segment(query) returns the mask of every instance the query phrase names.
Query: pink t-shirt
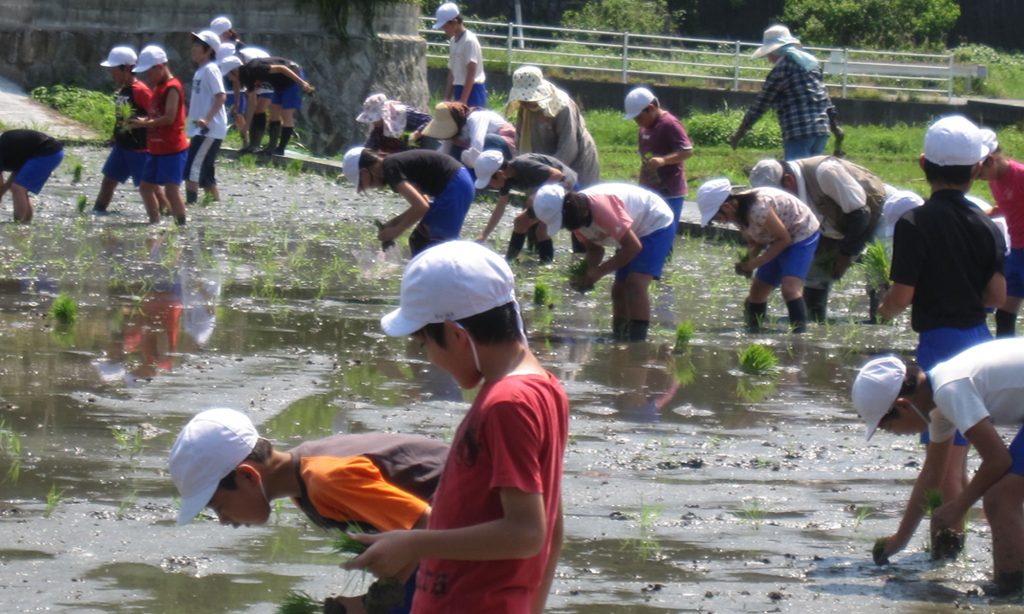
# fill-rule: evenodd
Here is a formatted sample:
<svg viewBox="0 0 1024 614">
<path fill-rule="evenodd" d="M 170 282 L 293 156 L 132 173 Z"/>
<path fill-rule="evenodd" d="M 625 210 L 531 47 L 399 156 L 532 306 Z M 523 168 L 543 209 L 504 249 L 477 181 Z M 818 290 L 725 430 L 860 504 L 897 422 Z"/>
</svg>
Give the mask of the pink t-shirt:
<svg viewBox="0 0 1024 614">
<path fill-rule="evenodd" d="M 1009 230 L 1010 241 L 1012 249 L 1024 248 L 1024 165 L 1014 160 L 1009 160 L 1009 168 L 1002 178 L 990 181 L 989 186 L 997 207 L 991 214 L 1004 216 Z"/>
<path fill-rule="evenodd" d="M 500 488 L 514 488 L 527 493 L 541 493 L 544 498 L 547 533 L 541 552 L 529 559 L 478 561 L 424 559 L 420 561 L 412 612 L 418 614 L 457 612 L 461 614 L 528 613 L 535 593 L 540 586 L 551 548 L 552 532 L 560 513 L 561 476 L 568 429 L 568 399 L 559 381 L 549 373 L 508 376 L 483 386 L 469 411 L 458 427 L 445 467 L 434 496 L 434 503 L 428 525 L 430 529 L 455 529 L 492 521 L 503 517 Z"/>
<path fill-rule="evenodd" d="M 647 189 L 630 184 L 605 183 L 592 186 L 579 192 L 588 197 L 592 219 L 592 223 L 588 226 L 575 231 L 578 235 L 594 243 L 610 247 L 616 247 L 628 230 L 633 230 L 639 239 L 672 224 L 673 218 L 672 211 L 661 197 Z"/>
</svg>

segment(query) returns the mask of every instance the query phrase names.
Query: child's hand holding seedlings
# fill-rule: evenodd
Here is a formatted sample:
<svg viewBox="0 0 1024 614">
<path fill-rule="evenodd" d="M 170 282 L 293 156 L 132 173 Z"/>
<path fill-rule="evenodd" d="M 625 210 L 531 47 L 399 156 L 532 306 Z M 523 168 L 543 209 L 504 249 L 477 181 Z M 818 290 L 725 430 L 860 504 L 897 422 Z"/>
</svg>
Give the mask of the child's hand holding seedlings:
<svg viewBox="0 0 1024 614">
<path fill-rule="evenodd" d="M 415 549 L 415 531 L 407 530 L 395 530 L 376 534 L 350 533 L 351 538 L 368 546 L 365 552 L 343 564 L 343 568 L 349 570 L 367 569 L 379 578 L 404 578 L 410 575 L 418 562 L 419 556 Z"/>
</svg>

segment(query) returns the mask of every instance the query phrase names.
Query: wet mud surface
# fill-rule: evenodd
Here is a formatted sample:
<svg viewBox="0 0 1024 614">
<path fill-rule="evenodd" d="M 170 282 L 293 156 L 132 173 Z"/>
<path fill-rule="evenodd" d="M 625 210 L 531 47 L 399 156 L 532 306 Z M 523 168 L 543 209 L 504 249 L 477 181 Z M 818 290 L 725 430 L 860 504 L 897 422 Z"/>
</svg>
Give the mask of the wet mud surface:
<svg viewBox="0 0 1024 614">
<path fill-rule="evenodd" d="M 78 195 L 94 196 L 105 151 L 74 147 L 40 198 L 31 228 L 9 223 L 9 200 L 0 205 L 0 488 L 0 606 L 4 611 L 131 612 L 271 612 L 291 589 L 321 597 L 362 592 L 372 579 L 340 569 L 328 537 L 285 501 L 264 527 L 225 528 L 206 515 L 184 529 L 173 525 L 177 504 L 165 457 L 179 428 L 198 410 L 221 405 L 243 409 L 280 448 L 334 432 L 398 431 L 449 439 L 473 395 L 430 366 L 416 344 L 383 336 L 377 320 L 396 303 L 404 255 L 379 252 L 372 222 L 401 211 L 402 202 L 382 192 L 365 199 L 328 178 L 221 161 L 222 202 L 193 208 L 186 228 L 147 227 L 137 195 L 123 188 L 107 218 L 76 213 Z M 1021 603 L 984 596 L 991 566 L 989 529 L 976 508 L 962 555 L 951 561 L 932 561 L 923 529 L 889 564 L 876 566 L 870 555 L 875 539 L 893 532 L 922 457 L 915 440 L 881 435 L 868 444 L 846 396 L 857 365 L 880 350 L 910 353 L 915 340 L 905 327 L 864 326 L 867 304 L 860 272 L 852 272 L 832 298 L 833 322 L 798 338 L 776 331 L 754 336 L 741 331 L 741 307 L 747 281 L 731 273 L 735 246 L 682 238 L 652 299 L 655 311 L 650 342 L 630 345 L 609 342 L 608 280 L 584 296 L 567 288 L 568 238 L 560 236 L 555 265 L 540 267 L 527 255 L 516 268 L 531 346 L 564 383 L 573 405 L 563 488 L 567 537 L 549 604 L 551 612 L 899 612 L 1017 611 Z M 736 354 L 754 340 L 774 348 L 781 366 L 769 375 L 742 374 Z M 77 322 L 58 326 L 48 312 L 58 292 L 78 301 Z M 688 319 L 697 330 L 686 353 L 674 354 L 675 326 Z M 466 225 L 469 237 L 485 224 L 489 207 L 476 205 Z M 551 306 L 531 304 L 538 281 L 554 289 Z M 503 251 L 509 219 L 494 233 Z M 74 163 L 83 164 L 81 183 L 71 183 Z M 785 311 L 777 295 L 769 306 L 772 316 Z"/>
</svg>

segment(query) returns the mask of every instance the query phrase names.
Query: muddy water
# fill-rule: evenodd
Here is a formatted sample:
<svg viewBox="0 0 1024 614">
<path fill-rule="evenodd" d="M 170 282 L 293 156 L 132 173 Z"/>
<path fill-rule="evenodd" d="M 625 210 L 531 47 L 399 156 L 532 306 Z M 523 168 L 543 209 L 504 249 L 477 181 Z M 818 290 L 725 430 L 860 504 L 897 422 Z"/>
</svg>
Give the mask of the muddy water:
<svg viewBox="0 0 1024 614">
<path fill-rule="evenodd" d="M 136 197 L 124 191 L 104 219 L 75 213 L 77 197 L 94 194 L 104 152 L 77 148 L 42 195 L 32 227 L 0 223 L 0 417 L 8 436 L 0 468 L 0 607 L 6 611 L 137 612 L 271 612 L 287 591 L 357 594 L 368 579 L 341 571 L 325 537 L 288 504 L 278 506 L 268 526 L 230 530 L 207 518 L 180 529 L 173 524 L 177 501 L 164 464 L 177 430 L 200 409 L 224 405 L 242 409 L 281 447 L 334 432 L 401 431 L 449 439 L 471 396 L 429 365 L 414 344 L 381 335 L 377 319 L 395 303 L 403 258 L 374 249 L 372 220 L 400 211 L 402 203 L 384 194 L 362 199 L 327 178 L 221 163 L 222 202 L 193 209 L 186 229 L 146 226 Z M 682 239 L 654 298 L 655 322 L 650 343 L 626 345 L 605 341 L 610 322 L 606 282 L 586 296 L 569 291 L 564 282 L 567 253 L 551 268 L 524 261 L 517 272 L 532 347 L 565 384 L 574 405 L 564 485 L 567 538 L 549 606 L 555 612 L 752 611 L 951 611 L 959 607 L 1015 609 L 976 593 L 990 567 L 987 524 L 973 521 L 965 554 L 953 563 L 931 564 L 921 533 L 892 565 L 875 567 L 868 554 L 875 538 L 893 532 L 920 455 L 913 441 L 880 436 L 868 446 L 845 398 L 855 367 L 874 351 L 910 351 L 914 338 L 900 329 L 861 326 L 867 303 L 855 273 L 833 299 L 834 322 L 797 339 L 777 332 L 754 337 L 739 332 L 739 314 L 746 281 L 727 273 L 735 247 Z M 781 367 L 769 376 L 746 376 L 737 367 L 737 352 L 755 339 L 775 348 Z M 78 300 L 78 321 L 58 327 L 47 311 L 60 291 Z M 691 320 L 697 331 L 686 354 L 672 353 L 675 324 Z M 553 304 L 535 307 L 530 299 L 538 281 L 555 289 Z M 487 210 L 478 206 L 467 223 L 471 234 L 485 223 Z M 82 181 L 73 185 L 70 169 L 76 161 L 84 166 Z"/>
</svg>

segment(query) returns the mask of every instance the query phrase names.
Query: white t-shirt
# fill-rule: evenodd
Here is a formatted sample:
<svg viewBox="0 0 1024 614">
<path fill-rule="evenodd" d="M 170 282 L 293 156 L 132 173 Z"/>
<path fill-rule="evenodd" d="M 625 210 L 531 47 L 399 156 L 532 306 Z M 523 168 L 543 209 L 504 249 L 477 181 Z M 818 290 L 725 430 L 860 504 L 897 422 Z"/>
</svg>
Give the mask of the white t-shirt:
<svg viewBox="0 0 1024 614">
<path fill-rule="evenodd" d="M 485 82 L 484 66 L 481 46 L 475 34 L 468 30 L 463 33 L 461 37 L 453 38 L 450 43 L 448 66 L 452 74 L 453 85 L 465 85 L 468 64 L 472 62 L 476 64 L 476 70 L 474 84 Z"/>
<path fill-rule="evenodd" d="M 592 220 L 591 224 L 576 231 L 589 241 L 610 247 L 618 247 L 622 238 L 628 230 L 632 230 L 637 237 L 641 238 L 671 225 L 673 220 L 673 212 L 660 196 L 649 190 L 635 185 L 622 183 L 602 183 L 590 187 L 579 192 L 589 197 Z"/>
<path fill-rule="evenodd" d="M 1024 338 L 1008 338 L 979 344 L 934 367 L 929 373 L 936 408 L 930 412 L 929 433 L 932 441 L 946 441 L 958 430 L 963 434 L 989 416 L 996 425 L 1024 425 Z"/>
<path fill-rule="evenodd" d="M 201 134 L 201 130 L 193 121 L 205 118 L 214 103 L 214 99 L 217 94 L 226 94 L 221 71 L 215 62 L 208 62 L 196 70 L 193 77 L 188 115 L 186 123 L 186 135 L 190 138 Z M 208 132 L 204 135 L 214 139 L 224 139 L 227 129 L 226 112 L 222 104 L 221 107 L 208 123 Z"/>
<path fill-rule="evenodd" d="M 470 113 L 462 130 L 460 136 L 467 139 L 472 147 L 480 151 L 484 151 L 484 142 L 488 134 L 497 134 L 508 122 L 504 117 L 492 110 L 480 109 Z"/>
</svg>

